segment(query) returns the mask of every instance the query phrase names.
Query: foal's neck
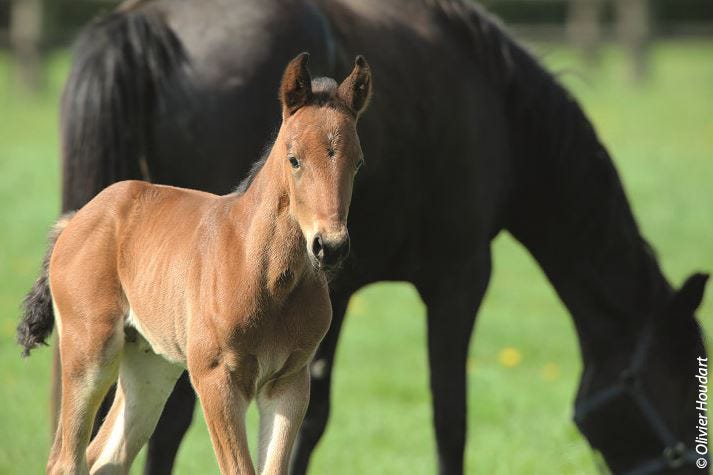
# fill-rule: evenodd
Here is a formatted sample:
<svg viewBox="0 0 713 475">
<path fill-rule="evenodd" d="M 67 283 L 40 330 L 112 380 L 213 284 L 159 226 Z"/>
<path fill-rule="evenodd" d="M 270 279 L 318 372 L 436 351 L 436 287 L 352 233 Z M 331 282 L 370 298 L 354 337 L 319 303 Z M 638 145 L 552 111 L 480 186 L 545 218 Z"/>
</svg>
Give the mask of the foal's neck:
<svg viewBox="0 0 713 475">
<path fill-rule="evenodd" d="M 242 233 L 245 237 L 245 248 L 249 266 L 253 269 L 268 292 L 275 294 L 289 293 L 306 274 L 311 271 L 304 241 L 300 227 L 290 212 L 289 186 L 283 169 L 276 158 L 271 154 L 246 191 L 237 198 L 238 205 L 233 208 L 241 215 L 234 217 L 234 222 L 243 229 Z"/>
</svg>

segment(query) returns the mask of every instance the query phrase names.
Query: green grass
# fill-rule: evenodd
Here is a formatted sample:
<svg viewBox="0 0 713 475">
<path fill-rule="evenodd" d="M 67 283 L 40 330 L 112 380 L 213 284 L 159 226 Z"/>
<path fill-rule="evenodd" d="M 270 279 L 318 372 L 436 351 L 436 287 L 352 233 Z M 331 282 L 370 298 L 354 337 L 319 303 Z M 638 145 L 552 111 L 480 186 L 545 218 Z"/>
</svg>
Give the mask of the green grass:
<svg viewBox="0 0 713 475">
<path fill-rule="evenodd" d="M 606 49 L 600 68 L 588 71 L 571 51 L 554 44 L 536 47 L 553 71 L 582 71 L 578 74 L 564 73 L 560 78 L 580 98 L 616 160 L 644 233 L 655 246 L 667 275 L 678 285 L 694 269 L 713 271 L 713 42 L 665 42 L 653 48 L 651 80 L 640 88 L 627 83 L 624 56 L 616 49 Z M 596 473 L 590 451 L 570 420 L 580 366 L 572 322 L 531 258 L 505 234 L 494 242 L 495 274 L 479 318 L 469 360 L 469 440 L 467 450 L 467 472 L 482 474 L 535 473 Z M 37 351 L 29 360 L 21 360 L 13 338 L 20 300 L 36 275 L 47 230 L 59 211 L 57 121 L 58 95 L 67 70 L 67 55 L 59 55 L 48 62 L 49 91 L 34 99 L 21 94 L 12 83 L 8 56 L 0 56 L 0 251 L 0 474 L 41 473 L 48 449 L 48 401 L 51 349 Z M 362 290 L 351 302 L 336 363 L 333 413 L 328 430 L 314 457 L 313 474 L 393 473 L 426 474 L 435 473 L 434 441 L 431 427 L 425 344 L 425 311 L 414 290 L 406 284 L 377 284 Z M 218 472 L 200 410 L 179 455 L 178 474 Z M 713 331 L 713 291 L 709 291 L 699 315 L 708 331 Z"/>
</svg>

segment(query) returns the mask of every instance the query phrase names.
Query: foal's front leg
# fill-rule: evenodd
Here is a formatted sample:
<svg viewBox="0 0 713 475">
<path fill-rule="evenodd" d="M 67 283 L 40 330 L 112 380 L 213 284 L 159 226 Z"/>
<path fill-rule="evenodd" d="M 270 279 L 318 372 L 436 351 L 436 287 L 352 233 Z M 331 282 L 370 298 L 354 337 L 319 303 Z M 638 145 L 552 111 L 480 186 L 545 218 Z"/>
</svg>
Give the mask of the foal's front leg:
<svg viewBox="0 0 713 475">
<path fill-rule="evenodd" d="M 260 415 L 259 468 L 260 473 L 266 475 L 287 474 L 290 457 L 296 436 L 305 414 L 309 400 L 309 389 L 310 383 L 308 370 L 306 366 L 295 372 L 268 383 L 260 389 L 257 399 Z"/>
<path fill-rule="evenodd" d="M 245 415 L 250 399 L 253 380 L 244 376 L 251 371 L 244 366 L 251 366 L 249 362 L 239 363 L 237 369 L 220 362 L 202 361 L 198 363 L 189 359 L 189 374 L 199 397 L 221 473 L 226 474 L 254 475 L 255 473 L 248 446 L 245 422 Z"/>
</svg>

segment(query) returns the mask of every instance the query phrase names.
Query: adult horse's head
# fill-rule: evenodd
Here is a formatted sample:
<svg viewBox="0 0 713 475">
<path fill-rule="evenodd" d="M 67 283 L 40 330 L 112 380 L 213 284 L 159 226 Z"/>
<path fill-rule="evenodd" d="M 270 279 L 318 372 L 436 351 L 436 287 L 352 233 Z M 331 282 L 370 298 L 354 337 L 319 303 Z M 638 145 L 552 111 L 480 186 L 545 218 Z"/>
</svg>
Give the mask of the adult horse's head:
<svg viewBox="0 0 713 475">
<path fill-rule="evenodd" d="M 575 407 L 575 421 L 592 446 L 600 451 L 614 473 L 638 473 L 643 474 L 666 473 L 700 473 L 710 460 L 705 447 L 707 439 L 707 394 L 704 390 L 707 376 L 707 358 L 700 328 L 693 314 L 701 303 L 708 275 L 695 274 L 686 280 L 682 288 L 673 294 L 666 305 L 649 318 L 635 338 L 622 338 L 636 343 L 625 348 L 617 340 L 622 335 L 613 335 L 610 357 L 600 357 L 583 375 Z"/>
<path fill-rule="evenodd" d="M 349 235 L 346 227 L 354 177 L 364 160 L 356 128 L 357 120 L 366 107 L 371 91 L 371 75 L 369 66 L 362 56 L 357 56 L 352 73 L 340 84 L 329 78 L 317 78 L 313 82 L 307 67 L 308 53 L 302 53 L 290 62 L 284 73 L 280 89 L 280 98 L 282 105 L 282 125 L 273 149 L 283 160 L 284 171 L 288 177 L 291 213 L 298 223 L 306 241 L 309 258 L 315 267 L 327 270 L 336 268 L 349 253 Z"/>
</svg>

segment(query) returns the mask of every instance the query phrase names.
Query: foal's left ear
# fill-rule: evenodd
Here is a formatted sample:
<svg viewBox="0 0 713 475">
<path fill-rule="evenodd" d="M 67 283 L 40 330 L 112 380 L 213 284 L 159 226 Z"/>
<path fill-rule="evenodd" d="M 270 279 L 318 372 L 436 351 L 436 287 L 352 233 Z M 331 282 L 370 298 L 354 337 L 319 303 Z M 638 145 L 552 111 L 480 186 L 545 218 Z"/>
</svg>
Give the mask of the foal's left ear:
<svg viewBox="0 0 713 475">
<path fill-rule="evenodd" d="M 298 109 L 307 104 L 312 100 L 312 95 L 311 76 L 307 66 L 309 58 L 309 53 L 304 52 L 292 59 L 285 69 L 280 87 L 279 95 L 283 110 L 283 119 L 295 113 Z"/>
<path fill-rule="evenodd" d="M 693 313 L 699 306 L 703 299 L 705 288 L 709 275 L 704 273 L 697 273 L 690 276 L 685 282 L 679 291 L 675 294 L 675 304 L 678 309 L 688 313 Z"/>
<path fill-rule="evenodd" d="M 355 60 L 354 68 L 351 73 L 339 86 L 337 92 L 337 96 L 347 104 L 357 117 L 365 110 L 371 95 L 371 72 L 368 64 L 363 56 L 358 55 Z"/>
</svg>

